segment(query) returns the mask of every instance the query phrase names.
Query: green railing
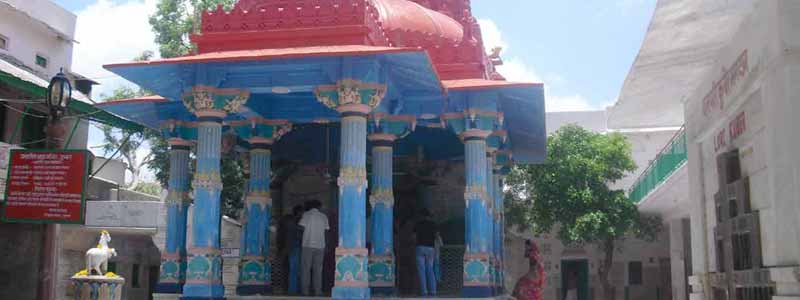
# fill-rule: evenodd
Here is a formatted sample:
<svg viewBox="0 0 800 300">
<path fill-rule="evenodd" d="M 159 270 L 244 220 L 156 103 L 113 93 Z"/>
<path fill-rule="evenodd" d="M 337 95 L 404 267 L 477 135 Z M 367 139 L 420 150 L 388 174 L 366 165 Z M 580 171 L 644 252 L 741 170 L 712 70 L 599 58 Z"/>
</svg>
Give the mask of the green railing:
<svg viewBox="0 0 800 300">
<path fill-rule="evenodd" d="M 681 128 L 672 139 L 650 164 L 647 169 L 643 172 L 629 191 L 629 199 L 635 203 L 638 203 L 657 187 L 671 176 L 673 172 L 677 170 L 686 163 L 687 159 L 686 137 L 685 128 Z"/>
</svg>

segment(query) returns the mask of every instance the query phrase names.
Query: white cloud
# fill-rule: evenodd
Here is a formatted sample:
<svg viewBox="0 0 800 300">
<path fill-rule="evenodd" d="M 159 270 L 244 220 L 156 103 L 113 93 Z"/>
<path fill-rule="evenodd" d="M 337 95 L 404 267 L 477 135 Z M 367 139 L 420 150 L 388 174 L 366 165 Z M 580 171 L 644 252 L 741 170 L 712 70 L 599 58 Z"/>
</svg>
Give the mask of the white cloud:
<svg viewBox="0 0 800 300">
<path fill-rule="evenodd" d="M 586 98 L 582 96 L 577 94 L 570 96 L 553 96 L 546 92 L 545 95 L 546 101 L 545 106 L 545 110 L 549 112 L 572 111 L 582 111 L 600 109 L 592 104 Z"/>
<path fill-rule="evenodd" d="M 508 81 L 527 82 L 543 82 L 545 85 L 545 110 L 549 112 L 562 111 L 580 111 L 602 109 L 606 108 L 606 103 L 601 104 L 602 106 L 594 105 L 585 97 L 579 94 L 566 95 L 558 94 L 555 95 L 550 91 L 553 86 L 564 86 L 566 81 L 561 75 L 553 73 L 543 77 L 532 67 L 527 65 L 519 58 L 512 55 L 510 56 L 503 56 L 503 65 L 496 68 Z M 493 20 L 489 19 L 479 19 L 478 22 L 481 27 L 484 43 L 487 53 L 494 47 L 502 47 L 505 53 L 509 50 L 509 43 L 503 39 L 501 30 Z M 639 1 L 637 0 L 623 0 L 626 1 Z"/>
<path fill-rule="evenodd" d="M 497 67 L 498 72 L 503 75 L 506 79 L 510 81 L 527 82 L 543 82 L 542 77 L 538 75 L 534 69 L 529 67 L 523 62 L 519 59 L 515 58 L 510 58 L 508 59 L 504 59 L 504 64 Z"/>
<path fill-rule="evenodd" d="M 157 48 L 148 18 L 155 12 L 157 0 L 153 0 L 117 2 L 106 0 L 98 0 L 77 13 L 76 39 L 78 43 L 74 45 L 73 60 L 73 71 L 99 82 L 101 84 L 93 88 L 93 99 L 97 100 L 100 94 L 109 93 L 119 86 L 133 84 L 102 68 L 104 64 L 124 62 L 128 62 L 146 50 L 157 52 Z M 90 126 L 88 146 L 98 155 L 103 155 L 102 151 L 90 147 L 102 144 L 103 136 L 99 130 Z M 151 170 L 145 168 L 142 175 L 142 179 L 152 181 L 153 175 Z M 137 150 L 138 158 L 143 158 L 150 149 L 144 146 Z"/>
<path fill-rule="evenodd" d="M 157 47 L 154 41 L 154 35 L 148 22 L 148 17 L 156 11 L 156 0 L 149 0 L 141 1 L 131 0 L 121 3 L 116 3 L 109 0 L 99 0 L 77 13 L 76 39 L 80 42 L 74 46 L 73 71 L 98 81 L 102 84 L 95 87 L 94 96 L 109 92 L 121 85 L 132 85 L 129 82 L 103 69 L 102 65 L 111 63 L 128 62 L 146 50 L 151 50 L 157 53 Z"/>
<path fill-rule="evenodd" d="M 490 19 L 479 19 L 478 22 L 481 29 L 484 45 L 486 51 L 490 51 L 493 47 L 501 47 L 505 50 L 508 50 L 508 44 L 503 40 L 501 31 L 494 21 Z"/>
</svg>

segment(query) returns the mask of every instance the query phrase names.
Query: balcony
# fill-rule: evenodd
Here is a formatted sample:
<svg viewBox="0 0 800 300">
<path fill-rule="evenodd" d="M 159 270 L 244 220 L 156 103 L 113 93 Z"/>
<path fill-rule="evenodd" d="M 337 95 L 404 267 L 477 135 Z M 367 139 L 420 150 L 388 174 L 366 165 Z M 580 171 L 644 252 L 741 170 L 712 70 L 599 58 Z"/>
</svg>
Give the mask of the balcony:
<svg viewBox="0 0 800 300">
<path fill-rule="evenodd" d="M 629 193 L 629 199 L 633 202 L 638 204 L 660 185 L 666 181 L 673 173 L 681 168 L 687 161 L 686 135 L 685 128 L 681 128 L 664 148 L 660 152 L 630 188 Z"/>
</svg>

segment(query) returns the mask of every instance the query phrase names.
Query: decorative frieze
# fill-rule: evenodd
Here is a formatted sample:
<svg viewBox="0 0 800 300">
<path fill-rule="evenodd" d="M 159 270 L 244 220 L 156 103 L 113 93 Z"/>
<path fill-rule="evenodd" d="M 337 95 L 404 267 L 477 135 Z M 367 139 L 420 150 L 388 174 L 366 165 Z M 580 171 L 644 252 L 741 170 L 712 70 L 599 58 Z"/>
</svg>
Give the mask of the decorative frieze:
<svg viewBox="0 0 800 300">
<path fill-rule="evenodd" d="M 349 79 L 344 79 L 339 81 L 334 85 L 323 85 L 316 88 L 314 92 L 318 100 L 327 107 L 338 110 L 341 106 L 354 105 L 364 105 L 373 108 L 377 107 L 385 96 L 387 91 L 385 84 L 366 83 L 359 80 Z"/>
<path fill-rule="evenodd" d="M 382 204 L 388 207 L 394 207 L 394 197 L 392 189 L 388 188 L 379 187 L 372 190 L 370 197 L 370 203 L 374 208 L 378 204 Z"/>
<path fill-rule="evenodd" d="M 273 120 L 257 118 L 252 119 L 228 122 L 231 127 L 241 139 L 248 141 L 250 145 L 271 145 L 278 141 L 283 136 L 292 131 L 292 124 L 286 120 Z"/>
<path fill-rule="evenodd" d="M 219 249 L 209 248 L 205 249 L 191 249 L 190 248 L 186 274 L 186 282 L 189 284 L 221 284 L 222 280 L 221 275 L 222 261 Z"/>
<path fill-rule="evenodd" d="M 486 189 L 484 185 L 468 185 L 465 189 L 464 197 L 466 201 L 473 200 L 480 200 L 485 203 L 488 203 L 489 196 L 488 195 Z"/>
<path fill-rule="evenodd" d="M 357 186 L 361 190 L 365 190 L 367 186 L 368 182 L 367 183 L 366 168 L 351 167 L 342 167 L 337 182 L 340 187 L 347 186 Z"/>
<path fill-rule="evenodd" d="M 356 248 L 350 249 L 341 247 L 336 249 L 336 256 L 335 279 L 337 287 L 369 287 L 368 276 L 368 250 L 365 248 Z"/>
<path fill-rule="evenodd" d="M 492 278 L 490 262 L 491 258 L 489 254 L 485 253 L 466 253 L 464 259 L 464 269 L 463 267 L 464 283 L 464 287 L 487 287 L 491 286 Z"/>
<path fill-rule="evenodd" d="M 192 113 L 217 112 L 223 115 L 227 113 L 235 113 L 239 111 L 240 107 L 246 103 L 250 96 L 249 91 L 238 89 L 223 89 L 199 85 L 192 88 L 192 90 L 185 93 L 182 97 L 183 105 Z"/>
<path fill-rule="evenodd" d="M 456 112 L 446 113 L 441 116 L 442 125 L 460 135 L 463 141 L 468 137 L 463 134 L 472 131 L 470 137 L 480 133 L 481 138 L 485 138 L 494 132 L 502 128 L 504 118 L 503 113 L 473 109 L 469 109 L 463 112 Z"/>
<path fill-rule="evenodd" d="M 195 177 L 192 183 L 193 188 L 198 189 L 202 188 L 207 189 L 221 190 L 223 187 L 221 177 L 219 171 L 213 172 L 200 172 L 195 174 Z"/>
<path fill-rule="evenodd" d="M 369 286 L 374 287 L 393 288 L 395 279 L 395 263 L 394 265 L 395 257 L 392 255 L 373 255 L 375 254 L 369 256 L 369 267 L 368 271 L 369 277 Z"/>
</svg>

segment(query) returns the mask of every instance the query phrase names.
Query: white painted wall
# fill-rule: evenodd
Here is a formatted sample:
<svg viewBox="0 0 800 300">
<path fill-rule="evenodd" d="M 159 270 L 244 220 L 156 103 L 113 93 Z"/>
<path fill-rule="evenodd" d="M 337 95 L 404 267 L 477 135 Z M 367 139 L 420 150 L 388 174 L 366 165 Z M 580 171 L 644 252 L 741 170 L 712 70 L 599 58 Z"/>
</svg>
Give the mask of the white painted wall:
<svg viewBox="0 0 800 300">
<path fill-rule="evenodd" d="M 628 140 L 632 145 L 631 155 L 638 168 L 625 177 L 611 185 L 613 188 L 627 190 L 631 187 L 654 159 L 673 137 L 677 133 L 677 129 L 674 128 L 670 129 L 637 130 L 629 131 L 620 131 Z"/>
<path fill-rule="evenodd" d="M 718 189 L 716 169 L 716 155 L 730 149 L 739 147 L 743 174 L 750 177 L 752 208 L 760 212 L 763 260 L 777 284 L 776 293 L 784 299 L 800 299 L 796 296 L 800 286 L 789 270 L 800 264 L 800 220 L 797 216 L 800 209 L 800 163 L 796 155 L 800 150 L 800 120 L 796 117 L 800 109 L 800 45 L 800 2 L 793 0 L 763 0 L 758 2 L 756 9 L 720 55 L 714 71 L 729 67 L 744 50 L 748 51 L 749 72 L 733 87 L 722 108 L 708 113 L 703 113 L 703 98 L 721 74 L 718 70 L 708 74 L 699 88 L 687 101 L 685 110 L 690 152 L 689 170 L 691 199 L 698 210 L 692 213 L 692 243 L 695 249 L 693 259 L 694 281 L 698 282 L 704 273 L 716 271 L 713 238 L 715 214 L 712 197 Z M 732 140 L 726 133 L 727 146 L 716 150 L 714 137 L 720 132 L 727 129 L 731 120 L 741 113 L 745 113 L 747 130 L 740 136 Z M 702 297 L 702 289 L 697 285 L 692 300 Z M 694 228 L 706 228 L 702 232 Z"/>
<path fill-rule="evenodd" d="M 62 67 L 66 70 L 71 69 L 73 48 L 73 41 L 75 30 L 76 16 L 48 0 L 1 0 L 0 5 L 0 34 L 8 38 L 8 50 L 0 49 L 0 53 L 13 56 L 35 70 L 48 77 L 55 75 Z M 48 68 L 42 68 L 35 64 L 35 57 L 38 53 L 48 58 Z"/>
<path fill-rule="evenodd" d="M 528 272 L 528 265 L 524 250 L 524 241 L 529 238 L 539 247 L 545 270 L 546 281 L 543 293 L 544 299 L 559 299 L 561 286 L 561 275 L 560 265 L 562 260 L 573 259 L 586 259 L 589 263 L 589 287 L 594 299 L 601 299 L 603 294 L 598 269 L 604 256 L 595 245 L 587 245 L 580 247 L 568 247 L 563 244 L 555 237 L 555 230 L 549 234 L 536 236 L 529 232 L 519 233 L 507 233 L 504 251 L 506 255 L 506 285 L 510 293 L 518 279 Z M 632 294 L 631 299 L 656 299 L 657 289 L 667 290 L 671 288 L 662 284 L 666 278 L 662 277 L 659 270 L 659 260 L 671 257 L 668 250 L 669 236 L 668 231 L 662 231 L 656 242 L 647 242 L 633 238 L 625 239 L 614 254 L 614 261 L 610 278 L 616 290 L 616 300 L 623 300 L 625 288 L 628 284 L 628 278 L 627 267 L 629 262 L 637 261 L 643 263 L 643 285 L 629 287 Z"/>
<path fill-rule="evenodd" d="M 597 132 L 606 132 L 608 128 L 607 125 L 607 118 L 605 110 L 599 110 L 595 111 L 583 111 L 561 112 L 547 112 L 545 117 L 546 119 L 547 134 L 550 135 L 563 126 L 569 124 L 575 124 L 592 131 Z"/>
</svg>

